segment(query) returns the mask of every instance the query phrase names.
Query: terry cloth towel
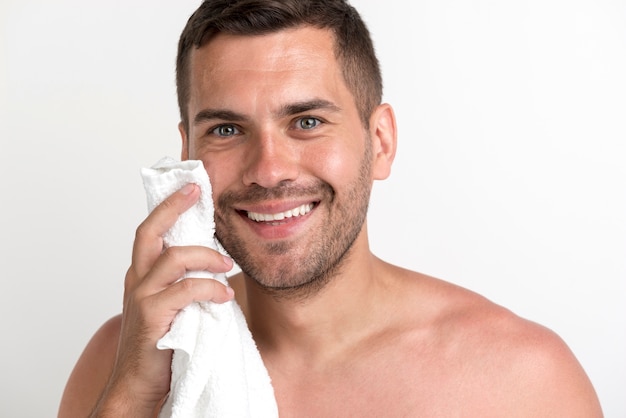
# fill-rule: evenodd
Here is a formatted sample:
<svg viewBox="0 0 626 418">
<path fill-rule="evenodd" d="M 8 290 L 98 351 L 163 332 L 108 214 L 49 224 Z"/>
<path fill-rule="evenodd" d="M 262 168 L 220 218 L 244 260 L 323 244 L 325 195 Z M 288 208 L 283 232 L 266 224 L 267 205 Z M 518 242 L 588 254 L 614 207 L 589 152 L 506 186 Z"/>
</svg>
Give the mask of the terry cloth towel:
<svg viewBox="0 0 626 418">
<path fill-rule="evenodd" d="M 157 343 L 158 349 L 173 349 L 172 375 L 169 395 L 159 417 L 182 417 L 186 418 L 203 417 L 260 417 L 265 418 L 278 416 L 277 407 L 270 378 L 238 304 L 234 300 L 223 304 L 208 302 L 196 302 L 179 312 L 172 324 L 171 329 Z M 170 195 L 188 183 L 195 183 L 201 187 L 201 196 L 198 202 L 183 214 L 163 238 L 165 247 L 175 246 L 198 245 L 218 249 L 219 245 L 214 236 L 214 212 L 209 179 L 201 161 L 189 160 L 181 162 L 165 157 L 150 168 L 142 168 L 142 175 L 150 211 Z M 185 277 L 213 278 L 226 284 L 226 275 L 203 272 L 188 272 Z"/>
</svg>

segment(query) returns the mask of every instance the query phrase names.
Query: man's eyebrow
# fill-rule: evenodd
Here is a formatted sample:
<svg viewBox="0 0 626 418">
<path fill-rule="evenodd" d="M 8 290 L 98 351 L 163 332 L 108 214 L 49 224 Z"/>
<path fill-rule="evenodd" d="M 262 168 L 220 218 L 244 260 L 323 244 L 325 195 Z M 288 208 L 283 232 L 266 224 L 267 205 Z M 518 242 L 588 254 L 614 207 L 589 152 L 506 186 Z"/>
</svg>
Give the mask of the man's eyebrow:
<svg viewBox="0 0 626 418">
<path fill-rule="evenodd" d="M 277 118 L 308 112 L 312 110 L 327 110 L 337 112 L 341 110 L 337 105 L 330 101 L 322 99 L 313 99 L 287 104 L 281 107 L 276 113 Z M 227 109 L 203 109 L 196 114 L 193 121 L 195 125 L 212 120 L 220 120 L 232 122 L 239 121 L 247 121 L 251 118 L 247 116 Z"/>
<path fill-rule="evenodd" d="M 236 121 L 246 121 L 250 118 L 242 114 L 232 111 L 224 109 L 203 109 L 196 114 L 194 118 L 194 126 L 204 122 L 217 119 L 231 122 Z"/>
<path fill-rule="evenodd" d="M 330 101 L 322 99 L 313 99 L 304 101 L 287 104 L 283 106 L 278 110 L 277 115 L 279 117 L 283 117 L 303 113 L 308 112 L 312 110 L 328 110 L 333 112 L 337 112 L 341 110 L 337 105 Z"/>
</svg>

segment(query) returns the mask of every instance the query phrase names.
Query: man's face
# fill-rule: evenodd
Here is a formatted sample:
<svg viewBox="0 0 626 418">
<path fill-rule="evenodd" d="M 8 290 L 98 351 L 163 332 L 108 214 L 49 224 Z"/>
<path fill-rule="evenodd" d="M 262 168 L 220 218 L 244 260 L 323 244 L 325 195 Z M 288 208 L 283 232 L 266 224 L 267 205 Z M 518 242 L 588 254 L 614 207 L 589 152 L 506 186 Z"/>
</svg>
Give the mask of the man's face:
<svg viewBox="0 0 626 418">
<path fill-rule="evenodd" d="M 302 288 L 313 283 L 321 284 L 334 273 L 357 237 L 365 241 L 364 224 L 372 181 L 372 154 L 369 136 L 362 124 L 352 95 L 345 85 L 333 51 L 333 38 L 329 32 L 312 28 L 298 28 L 268 35 L 251 37 L 220 35 L 206 45 L 192 52 L 191 65 L 188 137 L 184 133 L 183 158 L 202 160 L 211 180 L 215 207 L 216 234 L 224 247 L 246 274 L 268 289 Z"/>
</svg>

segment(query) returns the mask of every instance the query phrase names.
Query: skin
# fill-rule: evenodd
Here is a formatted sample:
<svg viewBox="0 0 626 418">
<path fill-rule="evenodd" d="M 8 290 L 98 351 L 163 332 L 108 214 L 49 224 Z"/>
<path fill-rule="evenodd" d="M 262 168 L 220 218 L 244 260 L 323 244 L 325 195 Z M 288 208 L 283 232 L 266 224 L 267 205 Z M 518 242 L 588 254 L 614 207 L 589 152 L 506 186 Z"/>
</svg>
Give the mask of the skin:
<svg viewBox="0 0 626 418">
<path fill-rule="evenodd" d="M 387 178 L 396 150 L 396 124 L 391 106 L 382 104 L 371 114 L 369 130 L 363 128 L 351 93 L 347 90 L 332 51 L 332 36 L 324 30 L 303 27 L 257 37 L 240 37 L 221 35 L 192 54 L 192 95 L 188 109 L 193 118 L 189 127 L 181 126 L 184 158 L 202 159 L 210 177 L 216 202 L 216 221 L 221 239 L 248 255 L 244 272 L 229 279 L 271 376 L 281 417 L 326 416 L 415 416 L 438 417 L 540 416 L 597 417 L 603 415 L 591 383 L 567 346 L 553 332 L 519 317 L 476 294 L 446 282 L 388 264 L 374 256 L 369 249 L 366 224 L 344 208 L 361 206 L 367 200 L 373 180 Z M 171 248 L 161 255 L 162 235 L 198 198 L 198 188 L 190 186 L 176 193 L 149 215 L 138 230 L 126 282 L 124 313 L 103 325 L 88 345 L 69 379 L 58 416 L 124 416 L 154 416 L 168 388 L 171 354 L 154 348 L 157 340 L 164 335 L 178 310 L 195 300 L 226 301 L 233 297 L 232 291 L 212 280 L 187 280 L 175 283 L 185 270 L 229 271 L 233 263 L 209 249 L 194 247 Z M 305 275 L 297 267 L 306 264 L 310 255 L 320 252 L 319 242 L 328 242 L 331 230 L 342 234 L 356 223 L 356 234 L 330 250 L 327 267 L 311 267 Z M 314 208 L 304 216 L 262 225 L 241 215 L 243 210 L 270 215 L 306 204 Z M 292 105 L 318 103 L 304 111 Z"/>
<path fill-rule="evenodd" d="M 361 232 L 373 179 L 386 176 L 395 147 L 395 132 L 381 132 L 386 138 L 376 140 L 377 161 L 373 161 L 372 141 L 360 122 L 352 95 L 345 87 L 338 67 L 328 68 L 326 63 L 333 58 L 330 51 L 295 47 L 303 39 L 276 36 L 273 48 L 263 37 L 250 39 L 223 36 L 192 55 L 192 93 L 188 110 L 194 117 L 188 133 L 182 128 L 184 157 L 203 160 L 218 201 L 215 218 L 218 237 L 246 273 L 267 290 L 283 294 L 286 287 L 297 293 L 304 293 L 328 279 L 328 272 Z M 286 218 L 278 223 L 256 222 L 245 217 L 245 212 L 272 214 L 284 212 L 304 205 L 310 205 L 314 208 L 304 216 Z M 382 106 L 373 117 L 384 119 L 387 128 L 394 126 L 390 107 Z M 242 42 L 250 46 L 247 51 L 252 56 L 242 57 L 239 47 L 230 44 Z M 228 136 L 221 134 L 225 130 L 236 133 Z M 316 74 L 316 81 L 310 80 L 310 74 Z M 220 117 L 227 112 L 235 117 Z"/>
</svg>

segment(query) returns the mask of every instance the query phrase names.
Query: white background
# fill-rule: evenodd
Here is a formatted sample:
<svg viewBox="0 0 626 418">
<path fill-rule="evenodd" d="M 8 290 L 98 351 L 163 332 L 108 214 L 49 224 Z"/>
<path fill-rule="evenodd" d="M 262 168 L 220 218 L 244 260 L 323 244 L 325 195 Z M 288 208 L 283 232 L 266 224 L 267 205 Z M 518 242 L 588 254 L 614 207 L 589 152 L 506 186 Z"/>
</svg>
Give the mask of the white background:
<svg viewBox="0 0 626 418">
<path fill-rule="evenodd" d="M 479 0 L 403 1 L 354 0 L 372 30 L 386 81 L 385 100 L 395 105 L 399 124 L 399 151 L 391 178 L 376 184 L 369 218 L 373 251 L 392 262 L 466 286 L 525 317 L 551 327 L 568 343 L 590 376 L 598 392 L 607 417 L 626 417 L 626 157 L 626 2 L 615 0 Z M 0 223 L 0 312 L 2 323 L 0 350 L 0 416 L 15 417 L 54 417 L 67 375 L 91 335 L 103 321 L 120 311 L 123 279 L 129 260 L 134 231 L 147 212 L 138 170 L 165 155 L 179 156 L 174 78 L 175 49 L 179 33 L 198 1 L 156 1 L 2 0 L 0 11 Z"/>
</svg>

